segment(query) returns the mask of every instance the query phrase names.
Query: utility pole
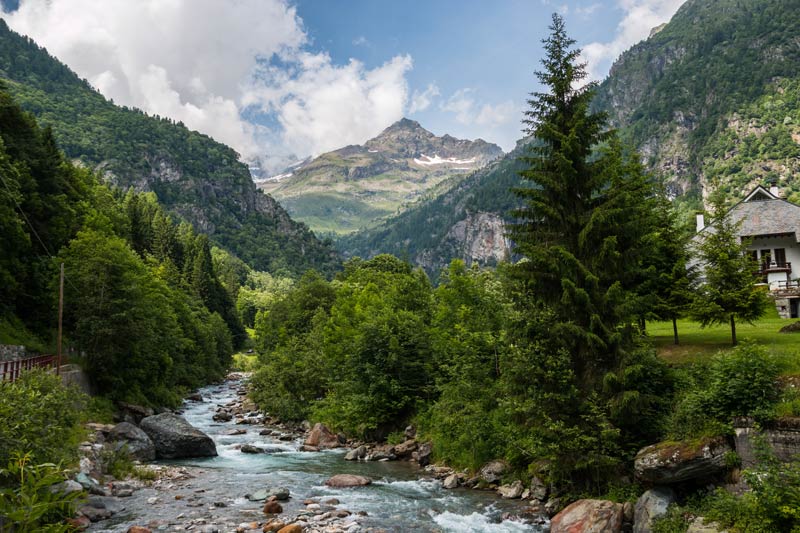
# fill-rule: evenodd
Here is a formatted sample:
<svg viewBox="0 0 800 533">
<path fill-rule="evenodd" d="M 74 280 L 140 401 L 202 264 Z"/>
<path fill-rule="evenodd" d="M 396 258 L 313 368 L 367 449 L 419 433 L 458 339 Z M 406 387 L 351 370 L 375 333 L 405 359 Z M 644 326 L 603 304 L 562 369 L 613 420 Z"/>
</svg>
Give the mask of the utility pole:
<svg viewBox="0 0 800 533">
<path fill-rule="evenodd" d="M 60 375 L 60 370 L 62 362 L 62 320 L 63 310 L 64 288 L 64 263 L 62 262 L 60 266 L 59 300 L 58 317 L 57 355 L 57 375 Z"/>
</svg>

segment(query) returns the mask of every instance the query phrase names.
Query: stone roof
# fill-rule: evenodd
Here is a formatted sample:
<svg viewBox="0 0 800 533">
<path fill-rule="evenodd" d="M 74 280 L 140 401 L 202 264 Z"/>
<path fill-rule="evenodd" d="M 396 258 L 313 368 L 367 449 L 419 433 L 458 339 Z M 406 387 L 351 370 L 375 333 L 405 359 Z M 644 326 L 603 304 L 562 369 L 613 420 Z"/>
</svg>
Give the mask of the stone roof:
<svg viewBox="0 0 800 533">
<path fill-rule="evenodd" d="M 771 199 L 742 201 L 731 209 L 730 216 L 734 222 L 741 222 L 739 233 L 740 237 L 751 237 L 784 234 L 792 234 L 798 243 L 800 240 L 800 206 L 791 203 L 783 199 Z"/>
</svg>

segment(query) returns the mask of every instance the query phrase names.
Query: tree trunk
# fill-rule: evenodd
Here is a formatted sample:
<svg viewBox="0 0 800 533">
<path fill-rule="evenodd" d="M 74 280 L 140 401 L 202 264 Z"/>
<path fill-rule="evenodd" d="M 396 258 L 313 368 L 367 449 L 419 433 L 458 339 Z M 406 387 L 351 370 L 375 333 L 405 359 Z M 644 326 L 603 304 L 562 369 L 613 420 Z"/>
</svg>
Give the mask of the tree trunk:
<svg viewBox="0 0 800 533">
<path fill-rule="evenodd" d="M 736 330 L 734 315 L 732 313 L 730 316 L 730 320 L 732 339 L 732 345 L 735 346 L 737 345 Z"/>
<path fill-rule="evenodd" d="M 672 319 L 673 329 L 674 339 L 674 343 L 675 345 L 679 345 L 679 341 L 677 324 L 677 320 L 674 316 Z"/>
</svg>

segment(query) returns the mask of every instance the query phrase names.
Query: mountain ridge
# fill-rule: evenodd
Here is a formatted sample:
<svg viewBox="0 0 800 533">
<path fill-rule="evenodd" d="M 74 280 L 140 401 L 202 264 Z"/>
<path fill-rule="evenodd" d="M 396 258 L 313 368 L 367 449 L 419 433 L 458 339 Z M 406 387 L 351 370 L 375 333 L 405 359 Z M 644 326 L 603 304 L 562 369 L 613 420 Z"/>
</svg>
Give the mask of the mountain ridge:
<svg viewBox="0 0 800 533">
<path fill-rule="evenodd" d="M 205 135 L 189 130 L 182 123 L 159 117 L 152 117 L 136 109 L 116 106 L 32 40 L 13 32 L 0 18 L 0 79 L 25 109 L 33 113 L 42 123 L 51 127 L 60 146 L 69 157 L 94 170 L 119 187 L 154 192 L 165 207 L 258 269 L 299 275 L 309 267 L 329 273 L 335 270 L 338 261 L 335 251 L 329 245 L 318 240 L 306 226 L 296 223 L 274 199 L 259 192 L 253 183 L 249 172 L 234 150 Z"/>
<path fill-rule="evenodd" d="M 404 118 L 384 129 L 380 134 L 361 145 L 350 145 L 321 155 L 309 161 L 294 165 L 275 179 L 259 182 L 259 187 L 277 198 L 295 218 L 308 223 L 314 229 L 342 234 L 375 225 L 385 217 L 402 210 L 449 179 L 465 176 L 468 172 L 481 168 L 504 153 L 500 147 L 481 139 L 465 140 L 446 135 L 440 137 L 425 129 L 416 121 Z"/>
</svg>

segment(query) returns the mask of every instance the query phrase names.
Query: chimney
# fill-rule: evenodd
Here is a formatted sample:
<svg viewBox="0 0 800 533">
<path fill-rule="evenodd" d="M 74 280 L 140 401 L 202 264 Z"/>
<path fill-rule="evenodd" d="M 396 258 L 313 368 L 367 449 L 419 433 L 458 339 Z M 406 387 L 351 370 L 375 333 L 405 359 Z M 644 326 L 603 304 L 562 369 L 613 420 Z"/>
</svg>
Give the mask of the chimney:
<svg viewBox="0 0 800 533">
<path fill-rule="evenodd" d="M 780 198 L 780 194 L 779 189 L 777 185 L 773 183 L 773 184 L 770 185 L 769 192 L 774 196 L 777 198 Z"/>
<path fill-rule="evenodd" d="M 696 231 L 699 232 L 703 230 L 705 226 L 704 220 L 704 216 L 701 212 L 696 215 Z"/>
</svg>

